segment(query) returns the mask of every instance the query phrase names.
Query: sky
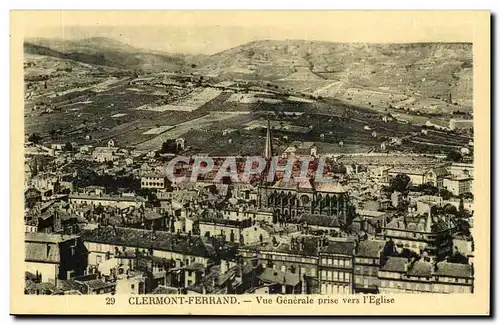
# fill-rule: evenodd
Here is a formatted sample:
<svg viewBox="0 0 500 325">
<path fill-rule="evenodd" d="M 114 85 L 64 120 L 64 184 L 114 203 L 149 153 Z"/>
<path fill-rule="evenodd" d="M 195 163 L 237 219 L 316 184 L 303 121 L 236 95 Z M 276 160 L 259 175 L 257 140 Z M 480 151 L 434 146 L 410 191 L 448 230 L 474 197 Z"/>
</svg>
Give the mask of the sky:
<svg viewBox="0 0 500 325">
<path fill-rule="evenodd" d="M 23 19 L 18 22 L 25 38 L 55 38 L 71 40 L 98 36 L 116 39 L 138 48 L 174 53 L 205 54 L 213 54 L 252 41 L 266 39 L 280 40 L 295 39 L 341 42 L 383 42 L 399 43 L 433 41 L 471 41 L 474 32 L 470 26 L 471 22 L 454 12 L 449 20 L 441 16 L 436 20 L 432 12 L 385 12 L 379 15 L 370 11 L 346 12 L 321 11 L 159 11 L 33 11 L 23 14 Z M 457 30 L 457 19 L 464 27 Z"/>
<path fill-rule="evenodd" d="M 181 27 L 173 26 L 148 26 L 144 27 L 128 26 L 102 26 L 96 27 L 66 26 L 64 27 L 52 27 L 40 29 L 25 36 L 28 38 L 44 37 L 70 40 L 94 37 L 106 37 L 121 41 L 137 48 L 172 53 L 205 54 L 213 54 L 252 41 L 266 39 L 285 39 L 265 28 L 254 28 L 250 29 L 238 26 L 206 26 L 202 27 L 192 26 Z"/>
</svg>

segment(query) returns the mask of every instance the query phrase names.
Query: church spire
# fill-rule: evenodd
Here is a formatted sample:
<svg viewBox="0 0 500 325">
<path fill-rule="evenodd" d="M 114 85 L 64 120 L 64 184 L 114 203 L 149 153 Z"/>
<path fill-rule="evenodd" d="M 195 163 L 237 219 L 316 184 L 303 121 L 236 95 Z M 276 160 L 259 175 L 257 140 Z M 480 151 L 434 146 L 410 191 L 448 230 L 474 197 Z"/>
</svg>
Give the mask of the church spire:
<svg viewBox="0 0 500 325">
<path fill-rule="evenodd" d="M 426 220 L 425 227 L 425 232 L 430 233 L 432 229 L 432 218 L 431 209 L 429 208 Z"/>
<path fill-rule="evenodd" d="M 267 130 L 265 146 L 265 150 L 264 154 L 266 161 L 267 161 L 271 160 L 272 156 L 272 145 L 271 130 L 269 118 L 267 120 Z"/>
</svg>

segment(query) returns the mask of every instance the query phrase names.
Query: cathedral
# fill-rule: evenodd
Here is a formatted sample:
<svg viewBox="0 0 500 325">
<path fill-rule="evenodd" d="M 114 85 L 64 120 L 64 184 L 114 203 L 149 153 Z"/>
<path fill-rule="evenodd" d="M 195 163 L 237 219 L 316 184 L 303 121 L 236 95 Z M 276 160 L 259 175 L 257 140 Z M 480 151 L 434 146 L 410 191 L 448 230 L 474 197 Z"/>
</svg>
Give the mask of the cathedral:
<svg viewBox="0 0 500 325">
<path fill-rule="evenodd" d="M 259 208 L 273 209 L 275 217 L 286 222 L 292 222 L 297 219 L 304 213 L 324 215 L 335 217 L 345 225 L 351 222 L 350 216 L 353 214 L 353 208 L 349 203 L 349 197 L 347 192 L 343 186 L 337 182 L 315 182 L 312 178 L 306 181 L 298 182 L 292 178 L 289 182 L 285 182 L 281 179 L 273 183 L 262 182 L 259 187 L 258 194 L 258 204 Z M 268 164 L 272 157 L 272 141 L 270 127 L 268 122 L 265 146 L 265 158 Z"/>
</svg>

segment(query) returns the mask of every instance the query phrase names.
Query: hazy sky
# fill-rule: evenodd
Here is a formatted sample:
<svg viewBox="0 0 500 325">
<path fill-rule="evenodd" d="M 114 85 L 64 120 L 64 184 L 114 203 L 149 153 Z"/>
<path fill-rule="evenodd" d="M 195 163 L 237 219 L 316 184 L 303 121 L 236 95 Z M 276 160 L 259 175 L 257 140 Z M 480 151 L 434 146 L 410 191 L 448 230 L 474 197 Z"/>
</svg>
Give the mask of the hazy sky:
<svg viewBox="0 0 500 325">
<path fill-rule="evenodd" d="M 34 11 L 23 14 L 23 20 L 19 22 L 26 38 L 42 37 L 72 39 L 101 36 L 119 40 L 135 47 L 168 52 L 173 52 L 213 54 L 254 40 L 271 39 L 277 40 L 292 39 L 319 40 L 338 42 L 392 42 L 397 43 L 435 41 L 471 41 L 474 32 L 470 26 L 470 22 L 455 13 L 449 18 L 441 16 L 437 20 L 432 12 L 387 12 L 380 14 L 368 11 L 354 12 L 298 11 L 154 11 Z M 457 30 L 457 20 L 464 26 Z"/>
<path fill-rule="evenodd" d="M 266 39 L 286 39 L 286 33 L 279 33 L 268 28 L 247 28 L 239 26 L 206 26 L 202 27 L 192 26 L 177 27 L 155 26 L 138 27 L 134 26 L 103 26 L 95 27 L 67 26 L 63 27 L 53 27 L 34 30 L 26 35 L 26 37 L 41 37 L 60 38 L 69 40 L 93 37 L 109 37 L 126 43 L 135 47 L 173 53 L 212 54 L 252 41 Z M 293 38 L 293 33 L 289 33 L 289 38 Z"/>
</svg>

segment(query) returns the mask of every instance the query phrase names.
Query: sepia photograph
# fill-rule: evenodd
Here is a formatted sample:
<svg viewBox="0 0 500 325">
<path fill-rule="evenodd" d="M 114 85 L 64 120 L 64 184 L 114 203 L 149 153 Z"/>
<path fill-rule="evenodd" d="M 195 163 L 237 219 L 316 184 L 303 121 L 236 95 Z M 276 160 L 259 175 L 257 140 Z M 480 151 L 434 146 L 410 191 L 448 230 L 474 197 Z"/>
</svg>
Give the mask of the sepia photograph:
<svg viewBox="0 0 500 325">
<path fill-rule="evenodd" d="M 489 191 L 489 11 L 449 12 L 322 12 L 82 11 L 20 11 L 11 13 L 12 43 L 12 89 L 12 189 L 11 240 L 17 256 L 11 256 L 12 313 L 70 313 L 249 314 L 399 314 L 489 314 L 490 200 Z M 83 301 L 96 305 L 92 312 L 83 310 Z"/>
</svg>

